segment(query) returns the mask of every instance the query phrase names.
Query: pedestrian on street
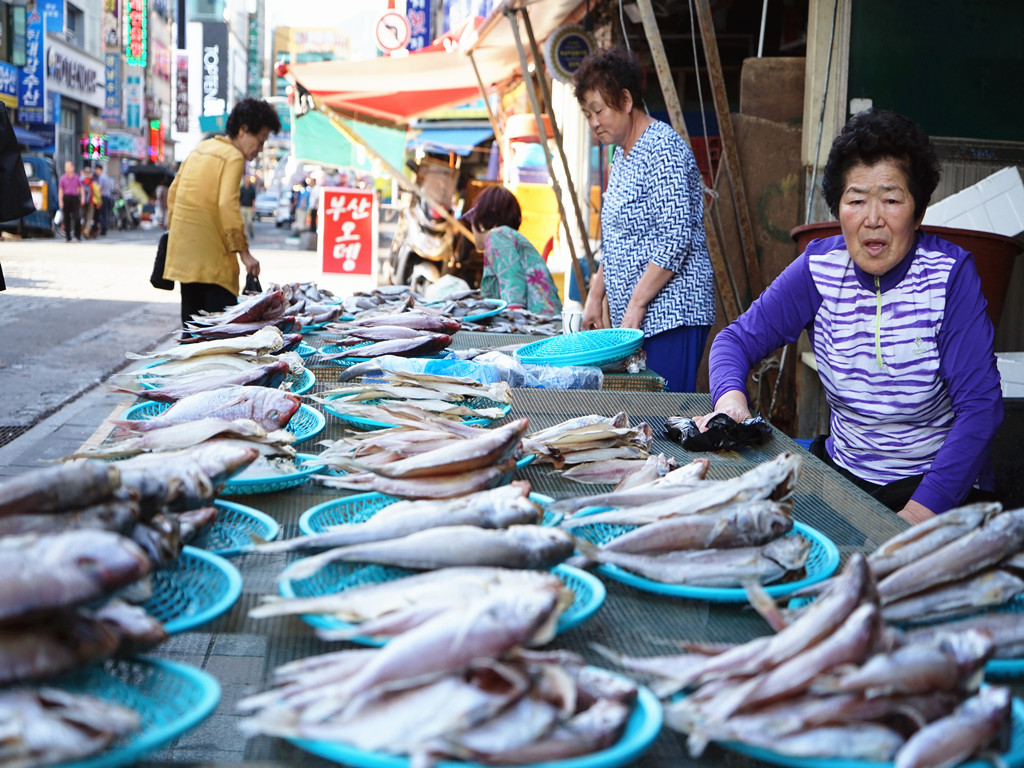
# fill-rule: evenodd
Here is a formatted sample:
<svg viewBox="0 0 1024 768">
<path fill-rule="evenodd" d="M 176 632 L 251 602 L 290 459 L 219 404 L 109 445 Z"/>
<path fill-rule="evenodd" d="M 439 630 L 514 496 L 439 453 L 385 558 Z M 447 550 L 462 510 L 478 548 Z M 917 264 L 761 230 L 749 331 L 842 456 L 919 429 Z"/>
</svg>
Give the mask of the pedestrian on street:
<svg viewBox="0 0 1024 768">
<path fill-rule="evenodd" d="M 281 130 L 280 120 L 274 107 L 265 101 L 247 97 L 236 104 L 226 122 L 226 136 L 216 136 L 202 141 L 186 158 L 171 185 L 167 201 L 168 242 L 164 278 L 181 283 L 181 314 L 183 325 L 199 311 L 217 312 L 234 303 L 239 292 L 240 260 L 247 274 L 259 277 L 260 262 L 250 253 L 239 205 L 241 179 L 246 163 L 256 158 L 270 134 Z"/>
<path fill-rule="evenodd" d="M 240 209 L 245 229 L 250 239 L 254 237 L 253 219 L 254 217 L 254 206 L 256 195 L 256 190 L 252 182 L 251 177 L 246 176 L 239 196 Z"/>
<path fill-rule="evenodd" d="M 81 199 L 82 221 L 82 234 L 85 239 L 89 239 L 95 236 L 96 214 L 96 203 L 98 190 L 94 189 L 92 173 L 89 168 L 83 168 L 81 175 Z"/>
<path fill-rule="evenodd" d="M 94 171 L 94 181 L 99 185 L 100 196 L 101 200 L 98 219 L 99 221 L 101 235 L 106 235 L 110 224 L 110 220 L 113 196 L 113 181 L 109 175 L 105 173 L 105 168 L 101 165 L 96 165 Z"/>
<path fill-rule="evenodd" d="M 75 170 L 74 163 L 70 160 L 65 162 L 65 172 L 58 181 L 60 195 L 59 208 L 63 213 L 64 224 L 67 242 L 71 241 L 73 228 L 76 240 L 81 241 L 81 229 L 80 214 L 82 187 L 81 181 Z"/>
</svg>

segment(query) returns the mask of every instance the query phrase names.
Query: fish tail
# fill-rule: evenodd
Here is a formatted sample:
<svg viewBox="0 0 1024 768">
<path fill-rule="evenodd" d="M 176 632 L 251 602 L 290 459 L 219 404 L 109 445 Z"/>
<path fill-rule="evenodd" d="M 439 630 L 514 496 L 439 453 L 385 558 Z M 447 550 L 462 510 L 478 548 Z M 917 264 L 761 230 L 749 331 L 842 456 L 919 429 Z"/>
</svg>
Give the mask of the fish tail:
<svg viewBox="0 0 1024 768">
<path fill-rule="evenodd" d="M 744 581 L 743 587 L 750 604 L 775 632 L 779 632 L 788 626 L 788 622 L 773 599 L 759 582 L 755 580 Z"/>
<path fill-rule="evenodd" d="M 591 648 L 598 653 L 611 661 L 621 667 L 626 667 L 625 658 L 623 655 L 606 646 L 595 642 L 596 643 L 589 643 Z"/>
<path fill-rule="evenodd" d="M 697 726 L 690 733 L 687 740 L 687 747 L 689 752 L 692 757 L 700 757 L 709 742 L 708 736 Z"/>
<path fill-rule="evenodd" d="M 573 537 L 576 549 L 581 556 L 592 562 L 601 562 L 601 550 L 591 542 L 581 537 Z M 566 527 L 563 523 L 562 527 Z"/>
</svg>

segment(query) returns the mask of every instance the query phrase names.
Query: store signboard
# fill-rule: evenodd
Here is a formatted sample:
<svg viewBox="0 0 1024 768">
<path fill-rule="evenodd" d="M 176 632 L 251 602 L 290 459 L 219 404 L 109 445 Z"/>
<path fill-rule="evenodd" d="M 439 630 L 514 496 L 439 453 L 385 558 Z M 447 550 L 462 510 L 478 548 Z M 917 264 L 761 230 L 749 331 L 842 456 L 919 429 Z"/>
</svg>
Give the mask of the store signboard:
<svg viewBox="0 0 1024 768">
<path fill-rule="evenodd" d="M 45 37 L 43 18 L 39 11 L 33 11 L 26 16 L 26 62 L 22 69 L 19 97 L 18 117 L 21 122 L 36 124 L 46 122 L 45 108 L 46 104 L 45 93 L 44 43 Z"/>
<path fill-rule="evenodd" d="M 64 0 L 40 0 L 38 6 L 41 10 L 44 20 L 45 30 L 60 34 L 64 34 L 65 14 L 65 5 Z"/>
<path fill-rule="evenodd" d="M 47 90 L 60 94 L 101 110 L 105 107 L 106 73 L 105 61 L 94 57 L 51 36 L 47 39 L 46 70 Z"/>
<path fill-rule="evenodd" d="M 202 26 L 202 67 L 201 74 L 202 116 L 215 116 L 225 114 L 228 96 L 228 26 L 223 22 L 211 22 L 203 21 Z"/>
<path fill-rule="evenodd" d="M 249 13 L 248 18 L 248 56 L 247 89 L 248 96 L 255 98 L 261 97 L 262 93 L 263 59 L 259 44 L 259 17 L 254 13 Z"/>
<path fill-rule="evenodd" d="M 105 69 L 105 97 L 102 116 L 105 121 L 112 123 L 119 123 L 121 118 L 122 89 L 121 70 L 121 57 L 119 53 L 106 53 L 104 57 Z"/>
<path fill-rule="evenodd" d="M 0 101 L 8 107 L 13 109 L 18 107 L 19 87 L 19 77 L 20 73 L 19 68 L 5 62 L 0 62 Z"/>
<path fill-rule="evenodd" d="M 126 108 L 125 123 L 126 127 L 138 129 L 142 127 L 142 111 L 143 95 L 142 78 L 138 75 L 130 75 L 126 79 L 124 94 Z"/>
<path fill-rule="evenodd" d="M 186 133 L 189 129 L 189 119 L 188 68 L 189 64 L 187 52 L 178 51 L 176 55 L 175 84 L 175 130 L 181 133 Z"/>
<path fill-rule="evenodd" d="M 125 5 L 126 12 L 124 21 L 125 57 L 126 63 L 131 66 L 146 67 L 148 55 L 148 0 L 126 0 Z"/>
<path fill-rule="evenodd" d="M 355 189 L 340 187 L 323 187 L 320 194 L 318 220 L 318 249 L 321 253 L 324 272 L 364 277 L 371 286 L 376 285 L 377 261 L 375 253 L 377 219 L 376 196 L 373 190 Z"/>
<path fill-rule="evenodd" d="M 430 45 L 433 39 L 431 28 L 431 0 L 406 0 L 406 15 L 410 23 L 411 31 L 410 40 L 406 48 L 410 51 L 415 51 Z"/>
</svg>

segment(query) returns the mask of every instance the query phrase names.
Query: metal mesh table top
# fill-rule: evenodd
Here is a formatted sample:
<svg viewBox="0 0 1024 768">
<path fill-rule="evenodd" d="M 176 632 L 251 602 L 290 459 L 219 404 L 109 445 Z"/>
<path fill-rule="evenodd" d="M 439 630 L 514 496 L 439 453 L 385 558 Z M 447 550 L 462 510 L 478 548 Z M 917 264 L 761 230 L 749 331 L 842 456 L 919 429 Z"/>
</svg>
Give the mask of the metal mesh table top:
<svg viewBox="0 0 1024 768">
<path fill-rule="evenodd" d="M 242 556 L 233 560 L 243 577 L 243 595 L 230 611 L 196 631 L 182 633 L 156 649 L 154 655 L 202 667 L 218 678 L 224 690 L 222 703 L 210 721 L 143 763 L 148 768 L 188 765 L 224 768 L 256 762 L 272 768 L 299 765 L 323 768 L 332 763 L 297 749 L 286 741 L 262 736 L 246 739 L 238 732 L 234 703 L 247 694 L 269 687 L 272 670 L 288 661 L 351 646 L 320 641 L 307 624 L 295 617 L 254 620 L 247 613 L 266 596 L 277 594 L 276 578 L 297 555 L 254 554 Z M 593 619 L 557 638 L 551 646 L 579 652 L 596 665 L 608 667 L 612 665 L 592 649 L 595 642 L 624 654 L 649 655 L 678 652 L 676 641 L 737 642 L 771 632 L 755 612 L 742 605 L 714 604 L 645 593 L 614 581 L 604 581 L 609 595 Z M 905 527 L 901 520 L 783 435 L 777 433 L 764 447 L 711 455 L 710 479 L 730 478 L 784 451 L 795 451 L 806 458 L 796 492 L 795 517 L 829 535 L 844 553 L 869 549 Z M 647 421 L 656 433 L 654 449 L 688 463 L 696 456 L 662 436 L 665 417 L 678 414 L 699 415 L 711 409 L 709 395 L 642 392 L 525 390 L 513 390 L 513 410 L 508 418 L 529 417 L 532 432 L 575 416 L 593 413 L 611 415 L 624 410 L 633 422 Z M 242 502 L 274 517 L 281 525 L 280 539 L 298 536 L 298 518 L 311 506 L 349 494 L 309 483 L 288 490 L 247 496 Z M 635 764 L 648 768 L 687 766 L 755 766 L 759 763 L 712 746 L 699 759 L 688 756 L 684 736 L 665 728 L 648 753 Z M 606 486 L 582 486 L 563 479 L 548 466 L 534 464 L 516 473 L 518 478 L 529 480 L 535 491 L 558 498 L 610 488 Z M 345 434 L 345 426 L 329 415 L 327 427 L 319 439 L 335 439 Z M 307 444 L 305 451 L 316 452 L 317 448 Z"/>
</svg>

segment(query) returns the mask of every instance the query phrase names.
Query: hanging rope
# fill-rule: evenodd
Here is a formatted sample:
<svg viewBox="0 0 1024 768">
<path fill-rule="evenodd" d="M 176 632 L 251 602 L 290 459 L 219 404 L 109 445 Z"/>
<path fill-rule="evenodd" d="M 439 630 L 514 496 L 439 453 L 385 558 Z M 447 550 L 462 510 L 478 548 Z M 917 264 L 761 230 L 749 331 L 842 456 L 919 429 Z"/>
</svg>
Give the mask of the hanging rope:
<svg viewBox="0 0 1024 768">
<path fill-rule="evenodd" d="M 713 164 L 710 149 L 709 135 L 706 118 L 706 112 L 703 100 L 698 52 L 696 41 L 698 34 L 694 24 L 695 12 L 693 0 L 689 0 L 689 5 L 691 29 L 691 39 L 694 57 L 695 73 L 700 110 L 707 165 L 710 175 L 712 175 Z M 714 198 L 719 197 L 709 187 L 702 179 L 702 187 Z"/>
<path fill-rule="evenodd" d="M 810 182 L 808 187 L 804 223 L 810 223 L 811 210 L 816 181 L 816 174 L 822 139 L 824 118 L 826 108 L 830 77 L 831 60 L 835 41 L 835 35 L 838 7 L 838 0 L 835 0 L 833 9 L 832 24 L 830 32 L 830 42 L 826 64 L 825 77 L 815 150 L 812 162 L 812 172 Z"/>
</svg>

